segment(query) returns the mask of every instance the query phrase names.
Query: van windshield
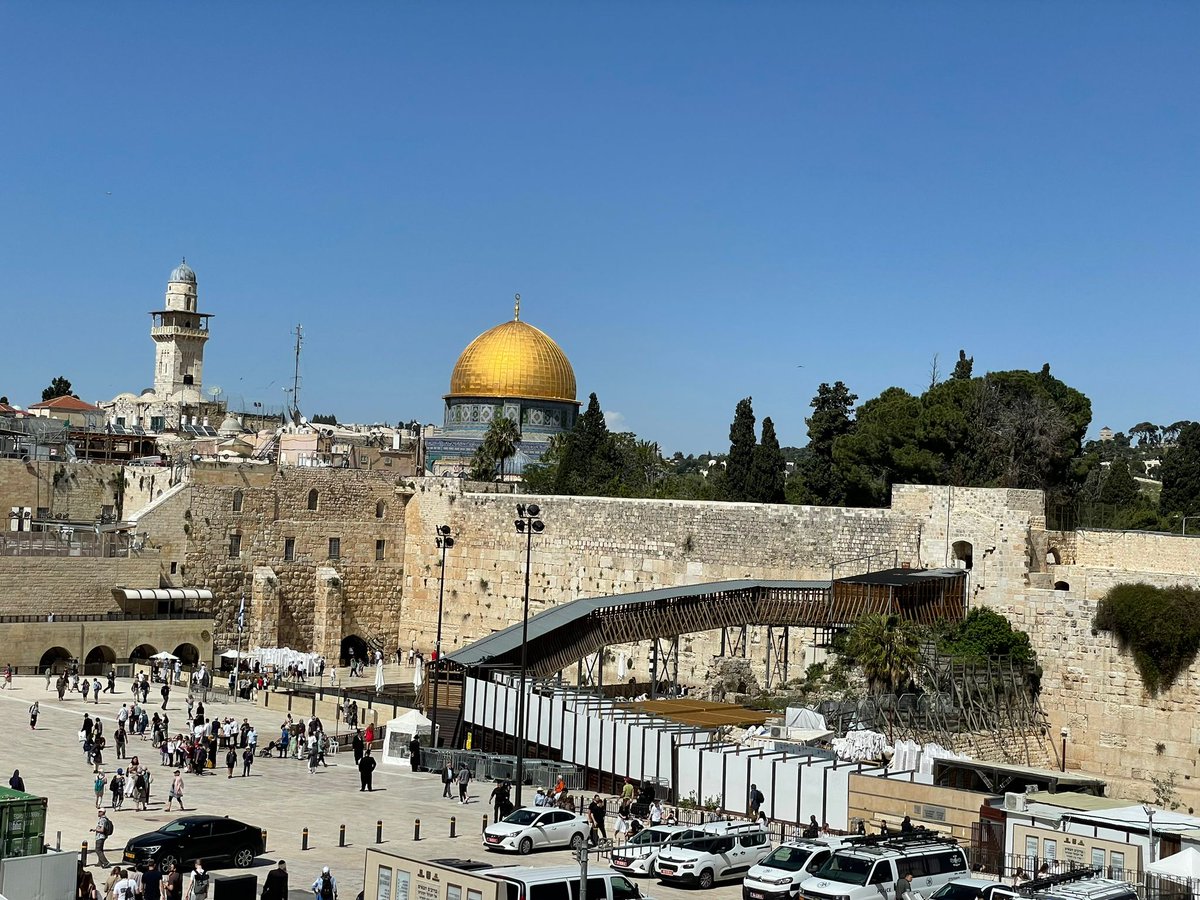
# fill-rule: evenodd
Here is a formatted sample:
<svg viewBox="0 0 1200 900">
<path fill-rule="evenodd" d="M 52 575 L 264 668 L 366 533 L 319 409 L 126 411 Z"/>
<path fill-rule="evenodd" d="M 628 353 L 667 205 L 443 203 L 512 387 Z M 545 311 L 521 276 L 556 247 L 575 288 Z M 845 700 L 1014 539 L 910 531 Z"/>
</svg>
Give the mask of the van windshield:
<svg viewBox="0 0 1200 900">
<path fill-rule="evenodd" d="M 857 885 L 862 885 L 866 884 L 873 865 L 872 861 L 849 856 L 834 854 L 815 872 L 815 877 L 826 878 L 830 880 Z"/>
<path fill-rule="evenodd" d="M 812 852 L 806 848 L 792 847 L 784 845 L 779 847 L 763 861 L 763 865 L 786 871 L 799 871 L 804 867 Z"/>
</svg>

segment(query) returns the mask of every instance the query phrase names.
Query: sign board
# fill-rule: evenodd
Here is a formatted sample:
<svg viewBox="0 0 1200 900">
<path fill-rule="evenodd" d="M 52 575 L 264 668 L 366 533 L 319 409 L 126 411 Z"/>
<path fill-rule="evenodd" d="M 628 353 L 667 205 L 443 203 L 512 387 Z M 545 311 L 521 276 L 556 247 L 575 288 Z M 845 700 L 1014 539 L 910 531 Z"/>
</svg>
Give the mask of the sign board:
<svg viewBox="0 0 1200 900">
<path fill-rule="evenodd" d="M 1108 840 L 1087 835 L 1031 826 L 1016 825 L 1013 829 L 1013 846 L 1007 851 L 1012 855 L 1027 858 L 1023 866 L 1027 872 L 1035 872 L 1042 862 L 1063 861 L 1069 866 L 1097 867 L 1106 870 L 1105 874 L 1119 879 L 1124 870 L 1142 870 L 1142 848 L 1138 844 Z"/>
<path fill-rule="evenodd" d="M 504 900 L 507 896 L 502 882 L 486 874 L 411 858 L 370 846 L 365 853 L 364 900 L 465 900 Z"/>
</svg>

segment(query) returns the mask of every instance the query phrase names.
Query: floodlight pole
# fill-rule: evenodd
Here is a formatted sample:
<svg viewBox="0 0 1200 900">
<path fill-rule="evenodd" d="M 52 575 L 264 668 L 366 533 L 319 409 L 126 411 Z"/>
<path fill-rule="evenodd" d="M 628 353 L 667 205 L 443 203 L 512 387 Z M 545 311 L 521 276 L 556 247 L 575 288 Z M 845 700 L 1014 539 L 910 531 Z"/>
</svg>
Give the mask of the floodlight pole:
<svg viewBox="0 0 1200 900">
<path fill-rule="evenodd" d="M 441 563 L 439 583 L 439 597 L 434 659 L 432 669 L 432 683 L 433 697 L 431 713 L 431 746 L 436 749 L 439 745 L 439 732 L 437 716 L 438 710 L 438 672 L 441 660 L 442 624 L 443 618 L 446 559 L 447 550 L 454 545 L 454 539 L 451 535 L 450 525 L 442 525 L 435 528 L 436 544 L 441 552 Z"/>
<path fill-rule="evenodd" d="M 540 510 L 536 504 L 517 504 L 516 532 L 526 535 L 526 552 L 523 607 L 520 676 L 520 683 L 518 699 L 518 713 L 515 776 L 515 804 L 518 809 L 522 806 L 522 792 L 524 777 L 524 757 L 527 734 L 526 688 L 527 674 L 527 649 L 530 591 L 530 578 L 532 537 L 535 531 L 540 533 L 545 525 L 538 517 Z"/>
</svg>

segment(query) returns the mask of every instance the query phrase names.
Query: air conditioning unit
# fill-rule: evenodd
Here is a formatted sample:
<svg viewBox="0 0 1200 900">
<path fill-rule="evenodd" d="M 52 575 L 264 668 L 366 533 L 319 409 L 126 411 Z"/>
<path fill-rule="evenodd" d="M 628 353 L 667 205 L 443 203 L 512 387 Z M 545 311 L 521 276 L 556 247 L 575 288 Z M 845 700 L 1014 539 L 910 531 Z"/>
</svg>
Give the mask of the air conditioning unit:
<svg viewBox="0 0 1200 900">
<path fill-rule="evenodd" d="M 772 725 L 770 728 L 770 736 L 772 739 L 785 740 L 789 738 L 790 729 L 785 725 Z"/>
<path fill-rule="evenodd" d="M 1023 793 L 1010 792 L 1006 792 L 1004 796 L 1004 807 L 1006 811 L 1016 812 L 1025 811 L 1027 807 L 1025 796 Z"/>
</svg>

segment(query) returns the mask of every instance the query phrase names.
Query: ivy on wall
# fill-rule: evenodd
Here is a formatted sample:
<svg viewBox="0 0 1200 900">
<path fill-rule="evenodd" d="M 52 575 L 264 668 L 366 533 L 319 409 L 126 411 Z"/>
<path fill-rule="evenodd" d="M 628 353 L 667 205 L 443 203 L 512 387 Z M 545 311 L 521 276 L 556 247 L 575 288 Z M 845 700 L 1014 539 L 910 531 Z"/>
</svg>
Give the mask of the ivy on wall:
<svg viewBox="0 0 1200 900">
<path fill-rule="evenodd" d="M 1194 661 L 1200 648 L 1200 591 L 1182 586 L 1161 588 L 1142 583 L 1118 585 L 1109 590 L 1099 603 L 1094 622 L 1096 628 L 1115 634 L 1122 651 L 1131 652 L 1146 691 L 1152 696 L 1171 687 L 1177 679 Z"/>
</svg>

